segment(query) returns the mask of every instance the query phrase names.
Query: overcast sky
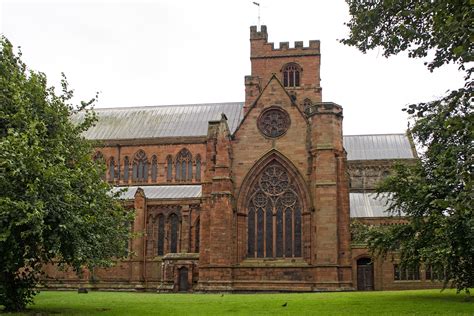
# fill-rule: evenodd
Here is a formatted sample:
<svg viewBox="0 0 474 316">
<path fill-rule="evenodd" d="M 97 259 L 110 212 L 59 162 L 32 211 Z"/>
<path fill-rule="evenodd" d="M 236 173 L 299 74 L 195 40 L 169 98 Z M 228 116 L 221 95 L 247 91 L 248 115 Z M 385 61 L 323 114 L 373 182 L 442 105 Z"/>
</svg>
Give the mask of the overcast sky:
<svg viewBox="0 0 474 316">
<path fill-rule="evenodd" d="M 92 98 L 97 90 L 101 93 L 97 107 L 120 107 L 244 101 L 244 76 L 250 74 L 249 26 L 257 24 L 258 8 L 248 0 L 114 1 L 99 0 L 93 1 L 46 1 L 0 0 L 0 32 L 8 37 L 14 46 L 21 46 L 24 60 L 30 68 L 46 73 L 49 84 L 58 86 L 61 71 L 66 74 L 78 100 Z M 430 74 L 420 59 L 408 59 L 405 54 L 385 59 L 378 50 L 365 54 L 337 42 L 349 33 L 343 23 L 349 20 L 347 4 L 342 0 L 267 0 L 261 2 L 261 24 L 267 25 L 270 42 L 290 41 L 290 48 L 295 40 L 303 40 L 306 46 L 311 39 L 321 40 L 321 48 L 323 101 L 332 101 L 344 107 L 344 134 L 394 133 L 405 132 L 407 119 L 401 108 L 410 103 L 430 100 L 443 95 L 446 90 L 457 88 L 463 84 L 462 75 L 454 65 L 446 66 Z"/>
</svg>

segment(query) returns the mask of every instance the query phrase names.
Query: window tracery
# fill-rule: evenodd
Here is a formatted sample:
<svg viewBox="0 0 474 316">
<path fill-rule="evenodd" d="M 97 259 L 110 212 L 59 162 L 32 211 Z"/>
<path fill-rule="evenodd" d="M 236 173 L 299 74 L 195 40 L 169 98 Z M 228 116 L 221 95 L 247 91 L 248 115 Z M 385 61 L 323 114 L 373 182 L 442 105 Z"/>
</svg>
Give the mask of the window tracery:
<svg viewBox="0 0 474 316">
<path fill-rule="evenodd" d="M 289 258 L 302 256 L 301 248 L 302 234 L 302 206 L 301 199 L 295 186 L 292 182 L 288 173 L 282 165 L 275 161 L 267 166 L 263 171 L 252 189 L 247 208 L 248 212 L 248 257 L 254 258 L 273 257 L 284 257 Z"/>
<path fill-rule="evenodd" d="M 142 182 L 147 181 L 148 177 L 148 163 L 146 154 L 143 150 L 139 150 L 135 155 L 133 165 L 133 173 L 132 177 L 135 182 Z"/>
<path fill-rule="evenodd" d="M 176 180 L 179 181 L 192 181 L 192 154 L 185 148 L 183 148 L 178 154 L 176 158 L 175 165 L 176 163 Z"/>
<path fill-rule="evenodd" d="M 290 63 L 290 64 L 285 65 L 283 69 L 283 81 L 284 87 L 299 87 L 300 85 L 300 78 L 301 68 L 298 64 L 294 63 Z"/>
<path fill-rule="evenodd" d="M 273 138 L 281 136 L 286 133 L 290 125 L 290 118 L 287 112 L 277 107 L 270 107 L 262 112 L 257 122 L 257 125 L 259 129 L 265 136 Z"/>
</svg>

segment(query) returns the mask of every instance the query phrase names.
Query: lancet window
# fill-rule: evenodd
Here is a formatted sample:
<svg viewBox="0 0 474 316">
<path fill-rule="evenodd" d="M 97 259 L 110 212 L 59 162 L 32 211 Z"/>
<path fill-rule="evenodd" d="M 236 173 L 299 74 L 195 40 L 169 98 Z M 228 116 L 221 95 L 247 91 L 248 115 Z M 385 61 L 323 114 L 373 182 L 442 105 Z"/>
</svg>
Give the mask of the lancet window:
<svg viewBox="0 0 474 316">
<path fill-rule="evenodd" d="M 283 81 L 284 87 L 296 87 L 300 86 L 300 78 L 301 68 L 298 64 L 292 63 L 285 65 L 283 69 Z"/>
<path fill-rule="evenodd" d="M 199 218 L 196 222 L 195 227 L 195 252 L 198 253 L 199 253 L 200 245 L 200 223 Z"/>
<path fill-rule="evenodd" d="M 195 179 L 198 181 L 202 180 L 201 179 L 201 156 L 198 154 L 196 157 L 196 162 Z"/>
<path fill-rule="evenodd" d="M 186 149 L 184 147 L 178 154 L 176 158 L 175 165 L 176 163 L 176 180 L 179 181 L 191 181 L 192 179 L 192 156 L 190 152 Z"/>
<path fill-rule="evenodd" d="M 167 160 L 167 181 L 172 181 L 172 174 L 173 164 L 173 160 L 171 156 L 168 156 L 166 162 Z"/>
<path fill-rule="evenodd" d="M 179 219 L 177 215 L 175 214 L 171 214 L 169 218 L 170 222 L 170 252 L 173 253 L 177 253 L 178 251 L 178 247 L 179 227 Z"/>
<path fill-rule="evenodd" d="M 142 182 L 147 181 L 148 177 L 148 163 L 146 154 L 143 150 L 139 150 L 135 155 L 133 163 L 133 180 L 136 182 Z"/>
<path fill-rule="evenodd" d="M 124 181 L 127 182 L 128 182 L 129 178 L 129 160 L 128 156 L 125 156 L 124 159 Z"/>
<path fill-rule="evenodd" d="M 115 162 L 114 157 L 111 157 L 109 160 L 109 179 L 110 181 L 114 181 L 116 176 L 115 169 Z"/>
<path fill-rule="evenodd" d="M 152 156 L 151 171 L 151 178 L 153 182 L 155 182 L 157 181 L 158 171 L 158 167 L 157 156 L 155 155 Z"/>
<path fill-rule="evenodd" d="M 253 258 L 289 258 L 302 256 L 302 201 L 297 189 L 286 169 L 275 160 L 268 165 L 258 177 L 251 191 L 247 204 L 248 220 L 247 218 L 248 230 L 248 257 Z"/>
</svg>

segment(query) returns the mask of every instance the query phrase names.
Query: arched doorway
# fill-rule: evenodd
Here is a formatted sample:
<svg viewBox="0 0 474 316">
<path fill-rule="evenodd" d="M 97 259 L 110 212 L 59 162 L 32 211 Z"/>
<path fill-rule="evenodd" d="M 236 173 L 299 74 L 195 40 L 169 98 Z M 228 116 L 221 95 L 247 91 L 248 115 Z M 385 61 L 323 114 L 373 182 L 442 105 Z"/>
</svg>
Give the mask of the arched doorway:
<svg viewBox="0 0 474 316">
<path fill-rule="evenodd" d="M 374 276 L 373 263 L 371 259 L 372 258 L 364 257 L 357 260 L 357 289 L 361 291 L 367 291 L 374 290 Z"/>
<path fill-rule="evenodd" d="M 183 267 L 178 270 L 179 272 L 179 283 L 178 290 L 181 292 L 187 292 L 189 287 L 188 280 L 188 269 L 185 267 Z"/>
</svg>

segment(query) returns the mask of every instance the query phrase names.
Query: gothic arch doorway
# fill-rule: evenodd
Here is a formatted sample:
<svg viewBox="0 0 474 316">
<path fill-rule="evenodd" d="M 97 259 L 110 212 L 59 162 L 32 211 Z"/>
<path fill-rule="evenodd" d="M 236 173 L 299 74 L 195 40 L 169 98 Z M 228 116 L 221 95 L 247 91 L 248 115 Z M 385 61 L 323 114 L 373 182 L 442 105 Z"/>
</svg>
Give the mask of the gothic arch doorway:
<svg viewBox="0 0 474 316">
<path fill-rule="evenodd" d="M 271 160 L 257 175 L 251 186 L 244 204 L 245 210 L 247 214 L 247 258 L 293 258 L 302 257 L 303 206 L 304 204 L 300 191 L 289 171 L 278 160 Z"/>
<path fill-rule="evenodd" d="M 373 263 L 370 257 L 364 257 L 357 260 L 357 289 L 361 291 L 365 291 L 374 290 L 374 274 Z"/>
</svg>

